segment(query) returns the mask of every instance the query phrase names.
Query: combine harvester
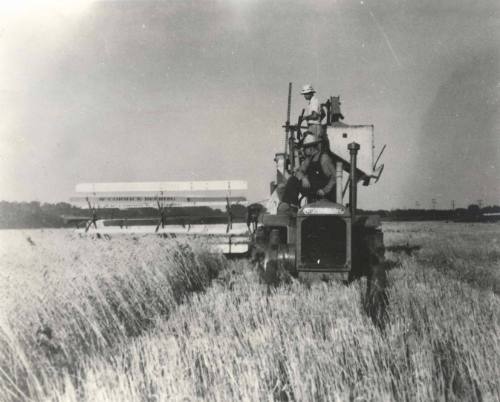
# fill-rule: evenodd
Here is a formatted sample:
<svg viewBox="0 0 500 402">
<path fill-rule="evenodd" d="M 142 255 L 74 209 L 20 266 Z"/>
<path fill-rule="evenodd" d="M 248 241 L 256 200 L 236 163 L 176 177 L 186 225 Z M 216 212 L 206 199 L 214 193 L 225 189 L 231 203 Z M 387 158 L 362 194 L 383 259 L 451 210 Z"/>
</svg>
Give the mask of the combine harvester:
<svg viewBox="0 0 500 402">
<path fill-rule="evenodd" d="M 369 289 L 375 281 L 385 281 L 383 236 L 379 217 L 359 215 L 357 208 L 357 195 L 358 183 L 365 185 L 376 183 L 380 178 L 383 168 L 378 162 L 386 146 L 375 157 L 374 125 L 343 124 L 339 97 L 331 97 L 321 105 L 324 115 L 324 125 L 330 148 L 330 155 L 336 167 L 336 202 L 303 198 L 296 213 L 279 213 L 280 193 L 303 159 L 302 145 L 307 127 L 302 121 L 303 112 L 295 125 L 290 124 L 290 112 L 292 83 L 289 87 L 287 121 L 283 127 L 285 131 L 283 152 L 275 154 L 276 170 L 276 180 L 271 183 L 271 194 L 264 213 L 260 214 L 254 203 L 248 207 L 247 222 L 233 223 L 230 205 L 239 204 L 247 205 L 244 193 L 248 189 L 245 181 L 174 182 L 154 183 L 112 183 L 80 184 L 75 188 L 79 196 L 71 201 L 79 205 L 88 205 L 93 216 L 81 230 L 90 233 L 154 233 L 162 235 L 204 237 L 214 240 L 216 248 L 229 255 L 246 255 L 258 263 L 267 282 L 273 282 L 282 268 L 297 277 L 335 278 L 344 281 L 364 275 L 369 277 Z M 165 212 L 169 207 L 196 206 L 225 207 L 227 214 L 225 222 L 214 222 L 220 217 L 192 218 L 201 222 L 190 224 L 188 218 L 181 224 L 178 218 L 168 218 Z M 97 208 L 116 208 L 153 207 L 158 209 L 159 218 L 147 224 L 140 220 L 107 219 L 97 220 Z"/>
</svg>

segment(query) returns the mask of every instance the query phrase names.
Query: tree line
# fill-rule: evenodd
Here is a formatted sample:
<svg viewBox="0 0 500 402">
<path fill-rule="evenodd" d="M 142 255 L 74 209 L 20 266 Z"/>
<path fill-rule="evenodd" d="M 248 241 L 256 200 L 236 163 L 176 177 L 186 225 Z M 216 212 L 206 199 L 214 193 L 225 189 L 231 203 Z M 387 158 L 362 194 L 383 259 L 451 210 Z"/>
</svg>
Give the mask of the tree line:
<svg viewBox="0 0 500 402">
<path fill-rule="evenodd" d="M 91 210 L 84 208 L 80 208 L 64 202 L 58 203 L 41 203 L 37 201 L 27 202 L 14 202 L 0 201 L 0 229 L 19 228 L 52 228 L 75 227 L 76 222 L 87 219 L 91 217 Z M 466 208 L 461 208 L 450 210 L 412 209 L 379 210 L 373 211 L 360 211 L 360 213 L 377 214 L 384 220 L 420 221 L 427 220 L 460 221 L 476 221 L 499 220 L 500 216 L 492 216 L 487 214 L 500 214 L 500 206 L 488 206 L 483 208 L 473 204 Z M 130 210 L 110 209 L 97 210 L 98 217 L 104 219 L 126 219 L 155 218 L 159 217 L 159 211 L 154 208 L 139 208 Z M 192 217 L 201 216 L 225 217 L 227 212 L 206 207 L 184 207 L 182 208 L 165 208 L 165 215 L 169 217 L 177 217 L 188 216 Z M 230 211 L 234 219 L 245 219 L 246 213 L 246 208 L 240 205 L 233 205 Z"/>
<path fill-rule="evenodd" d="M 471 204 L 467 208 L 445 209 L 399 209 L 389 210 L 361 211 L 370 214 L 378 214 L 383 220 L 390 221 L 434 221 L 436 220 L 462 222 L 470 222 L 495 221 L 500 220 L 500 215 L 488 215 L 491 214 L 500 214 L 500 206 L 495 205 L 491 206 L 481 207 L 475 204 Z"/>
<path fill-rule="evenodd" d="M 86 208 L 80 208 L 64 202 L 52 204 L 50 203 L 41 203 L 37 201 L 27 202 L 14 202 L 0 201 L 0 229 L 21 228 L 54 228 L 75 227 L 77 223 L 91 218 L 93 212 Z M 100 209 L 96 211 L 98 219 L 126 219 L 159 218 L 161 212 L 154 208 L 138 208 L 126 210 L 114 209 Z M 180 207 L 178 208 L 165 208 L 164 214 L 168 217 L 194 217 L 198 216 L 225 217 L 227 212 L 207 207 Z M 236 218 L 243 218 L 246 214 L 246 207 L 235 205 L 231 207 L 232 216 Z"/>
</svg>

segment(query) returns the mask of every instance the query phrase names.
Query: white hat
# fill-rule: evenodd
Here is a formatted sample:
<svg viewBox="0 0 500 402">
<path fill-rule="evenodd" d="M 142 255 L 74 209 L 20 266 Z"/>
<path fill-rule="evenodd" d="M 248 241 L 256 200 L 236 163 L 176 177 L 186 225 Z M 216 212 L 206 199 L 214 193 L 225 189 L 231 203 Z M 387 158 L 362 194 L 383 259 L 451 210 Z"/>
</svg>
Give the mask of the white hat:
<svg viewBox="0 0 500 402">
<path fill-rule="evenodd" d="M 311 84 L 307 84 L 302 87 L 301 94 L 315 93 L 316 92 L 312 86 Z"/>
<path fill-rule="evenodd" d="M 308 146 L 316 144 L 322 141 L 316 137 L 316 135 L 310 132 L 306 132 L 306 134 L 305 138 L 303 142 L 303 146 Z"/>
</svg>

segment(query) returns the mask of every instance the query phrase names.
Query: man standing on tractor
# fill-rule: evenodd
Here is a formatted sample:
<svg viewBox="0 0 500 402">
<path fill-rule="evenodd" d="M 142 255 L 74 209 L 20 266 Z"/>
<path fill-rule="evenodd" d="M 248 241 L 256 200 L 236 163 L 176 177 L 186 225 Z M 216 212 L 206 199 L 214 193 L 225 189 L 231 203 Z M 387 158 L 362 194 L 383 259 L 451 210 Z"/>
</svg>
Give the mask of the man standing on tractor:
<svg viewBox="0 0 500 402">
<path fill-rule="evenodd" d="M 305 98 L 308 102 L 308 106 L 305 112 L 304 116 L 304 120 L 306 120 L 308 125 L 308 131 L 314 134 L 318 140 L 326 140 L 326 133 L 324 128 L 322 124 L 322 120 L 324 116 L 321 105 L 318 98 L 315 95 L 315 91 L 311 84 L 308 84 L 303 86 L 301 93 Z"/>
<path fill-rule="evenodd" d="M 305 133 L 305 138 L 303 143 L 304 151 L 306 157 L 297 170 L 294 175 L 289 178 L 285 186 L 278 211 L 284 212 L 289 211 L 290 207 L 294 208 L 298 208 L 299 204 L 299 194 L 306 196 L 309 202 L 313 202 L 323 198 L 335 202 L 336 187 L 335 172 L 335 167 L 329 152 L 323 149 L 324 141 L 318 139 L 314 133 L 309 131 Z"/>
</svg>

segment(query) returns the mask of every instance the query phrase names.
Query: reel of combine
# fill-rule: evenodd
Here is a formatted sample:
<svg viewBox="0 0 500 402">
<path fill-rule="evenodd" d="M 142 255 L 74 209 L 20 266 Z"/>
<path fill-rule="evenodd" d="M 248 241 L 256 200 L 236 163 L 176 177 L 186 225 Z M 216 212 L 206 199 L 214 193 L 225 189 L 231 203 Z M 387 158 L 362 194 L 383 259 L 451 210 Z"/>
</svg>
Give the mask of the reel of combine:
<svg viewBox="0 0 500 402">
<path fill-rule="evenodd" d="M 166 214 L 165 207 L 164 203 L 160 203 L 159 199 L 157 199 L 157 204 L 159 216 L 159 219 L 155 229 L 155 233 L 157 233 L 160 227 L 163 229 L 165 228 L 166 222 Z"/>
<path fill-rule="evenodd" d="M 91 204 L 91 203 L 88 197 L 86 199 L 89 209 L 91 213 L 90 218 L 87 223 L 85 227 L 85 232 L 88 232 L 91 226 L 93 225 L 96 230 L 97 228 L 97 222 L 98 218 L 96 205 Z"/>
</svg>

